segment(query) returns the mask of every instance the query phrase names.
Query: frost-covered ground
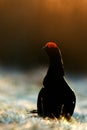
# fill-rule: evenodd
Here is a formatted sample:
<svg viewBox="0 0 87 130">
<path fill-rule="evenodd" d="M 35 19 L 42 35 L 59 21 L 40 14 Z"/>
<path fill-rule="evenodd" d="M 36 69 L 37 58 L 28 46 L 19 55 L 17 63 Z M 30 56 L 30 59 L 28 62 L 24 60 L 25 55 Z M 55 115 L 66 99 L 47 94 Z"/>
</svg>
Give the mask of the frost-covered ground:
<svg viewBox="0 0 87 130">
<path fill-rule="evenodd" d="M 67 76 L 66 78 L 70 85 L 75 91 L 76 92 L 77 100 L 75 111 L 73 115 L 72 120 L 69 122 L 63 119 L 61 120 L 54 119 L 56 120 L 44 119 L 40 118 L 37 114 L 31 114 L 30 111 L 34 109 L 36 109 L 37 97 L 39 91 L 42 86 L 42 82 L 43 78 L 44 77 L 46 72 L 46 68 L 42 68 L 34 70 L 28 71 L 23 72 L 18 70 L 8 70 L 0 68 L 0 130 L 87 130 L 87 76 L 73 79 L 72 76 Z"/>
</svg>

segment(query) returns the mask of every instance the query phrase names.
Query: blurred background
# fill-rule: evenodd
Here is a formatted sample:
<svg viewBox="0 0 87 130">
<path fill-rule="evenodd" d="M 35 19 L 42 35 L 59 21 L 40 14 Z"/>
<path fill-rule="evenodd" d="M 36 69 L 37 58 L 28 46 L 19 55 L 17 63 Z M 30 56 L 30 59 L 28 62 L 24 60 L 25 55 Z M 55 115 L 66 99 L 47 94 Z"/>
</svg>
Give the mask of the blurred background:
<svg viewBox="0 0 87 130">
<path fill-rule="evenodd" d="M 0 65 L 3 66 L 10 66 L 27 69 L 31 69 L 31 67 L 35 67 L 45 65 L 48 63 L 48 58 L 43 50 L 41 49 L 47 41 L 56 41 L 59 46 L 61 50 L 63 58 L 65 69 L 66 70 L 72 73 L 87 73 L 87 0 L 72 0 L 74 1 L 68 0 L 0 0 Z"/>
</svg>

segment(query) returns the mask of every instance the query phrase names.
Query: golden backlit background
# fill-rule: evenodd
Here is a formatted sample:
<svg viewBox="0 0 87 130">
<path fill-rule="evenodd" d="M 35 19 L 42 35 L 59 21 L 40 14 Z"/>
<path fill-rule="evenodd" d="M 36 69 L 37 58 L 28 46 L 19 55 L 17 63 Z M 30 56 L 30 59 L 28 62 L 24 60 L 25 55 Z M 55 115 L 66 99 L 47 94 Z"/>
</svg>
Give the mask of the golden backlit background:
<svg viewBox="0 0 87 130">
<path fill-rule="evenodd" d="M 41 65 L 46 62 L 47 64 L 46 55 L 41 49 L 44 44 L 48 41 L 53 41 L 57 42 L 62 52 L 62 54 L 64 62 L 65 69 L 70 71 L 71 72 L 87 72 L 87 0 L 0 0 L 0 64 L 3 65 L 9 65 L 23 67 L 28 67 Z"/>
</svg>

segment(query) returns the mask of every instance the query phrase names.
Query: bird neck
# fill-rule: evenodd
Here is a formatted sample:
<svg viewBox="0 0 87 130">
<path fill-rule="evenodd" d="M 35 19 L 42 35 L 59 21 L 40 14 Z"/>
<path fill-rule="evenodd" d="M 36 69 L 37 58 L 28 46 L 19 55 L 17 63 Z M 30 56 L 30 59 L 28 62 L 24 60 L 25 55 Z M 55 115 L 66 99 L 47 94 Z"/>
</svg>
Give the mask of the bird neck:
<svg viewBox="0 0 87 130">
<path fill-rule="evenodd" d="M 55 83 L 61 80 L 63 80 L 64 75 L 64 71 L 63 66 L 61 60 L 59 62 L 59 59 L 51 58 L 50 59 L 50 64 L 46 75 L 43 81 L 43 84 L 45 88 L 50 88 L 48 87 L 54 84 L 57 84 Z"/>
<path fill-rule="evenodd" d="M 51 76 L 51 74 L 54 76 L 60 77 L 64 76 L 64 72 L 63 65 L 61 61 L 61 59 L 56 58 L 52 58 L 51 56 L 50 60 L 50 64 L 49 67 L 48 72 Z"/>
</svg>

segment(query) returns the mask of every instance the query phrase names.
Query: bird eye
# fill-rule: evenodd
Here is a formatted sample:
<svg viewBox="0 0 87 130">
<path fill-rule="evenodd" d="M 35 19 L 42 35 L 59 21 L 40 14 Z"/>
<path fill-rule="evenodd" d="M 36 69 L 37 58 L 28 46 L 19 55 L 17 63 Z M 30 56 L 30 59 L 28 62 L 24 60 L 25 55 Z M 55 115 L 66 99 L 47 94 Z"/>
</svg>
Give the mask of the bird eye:
<svg viewBox="0 0 87 130">
<path fill-rule="evenodd" d="M 75 104 L 74 100 L 72 103 Z"/>
</svg>

